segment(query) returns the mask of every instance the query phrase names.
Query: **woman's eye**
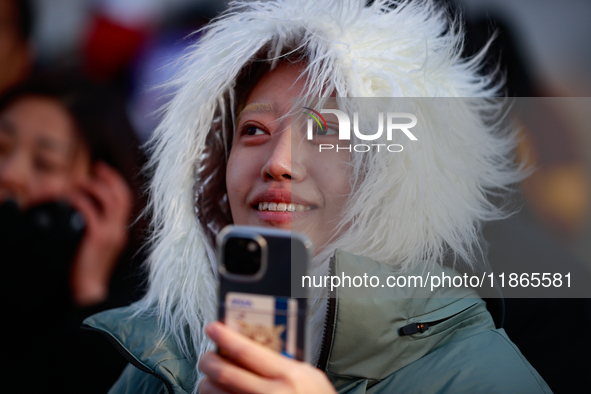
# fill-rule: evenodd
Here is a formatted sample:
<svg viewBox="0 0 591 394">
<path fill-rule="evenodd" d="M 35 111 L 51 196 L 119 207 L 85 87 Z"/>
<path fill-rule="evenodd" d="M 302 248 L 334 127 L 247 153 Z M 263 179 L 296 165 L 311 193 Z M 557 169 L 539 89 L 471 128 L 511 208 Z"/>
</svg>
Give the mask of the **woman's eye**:
<svg viewBox="0 0 591 394">
<path fill-rule="evenodd" d="M 324 125 L 321 127 L 317 125 L 315 125 L 314 131 L 315 135 L 319 136 L 323 136 L 334 135 L 338 134 L 338 131 L 331 127 L 326 128 Z"/>
<path fill-rule="evenodd" d="M 250 136 L 260 135 L 264 135 L 265 133 L 263 130 L 255 126 L 249 126 L 244 129 L 244 134 Z"/>
<path fill-rule="evenodd" d="M 35 169 L 41 173 L 50 174 L 60 173 L 61 171 L 65 169 L 64 165 L 51 160 L 41 158 L 37 158 L 34 163 Z"/>
</svg>

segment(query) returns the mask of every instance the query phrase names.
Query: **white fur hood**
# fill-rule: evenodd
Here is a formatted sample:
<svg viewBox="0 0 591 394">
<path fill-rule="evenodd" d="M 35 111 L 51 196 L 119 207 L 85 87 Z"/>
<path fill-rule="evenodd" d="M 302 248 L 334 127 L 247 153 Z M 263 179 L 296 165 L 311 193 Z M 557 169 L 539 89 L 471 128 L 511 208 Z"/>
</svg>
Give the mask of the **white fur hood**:
<svg viewBox="0 0 591 394">
<path fill-rule="evenodd" d="M 209 233 L 217 231 L 216 223 L 200 226 L 197 210 L 205 206 L 214 211 L 224 204 L 224 195 L 212 202 L 202 201 L 206 189 L 195 183 L 208 157 L 207 147 L 217 143 L 224 147 L 233 126 L 223 119 L 231 119 L 237 98 L 234 93 L 236 80 L 245 66 L 255 57 L 271 60 L 294 50 L 304 55 L 307 64 L 308 96 L 317 97 L 324 91 L 334 91 L 338 97 L 492 97 L 496 91 L 489 78 L 478 75 L 479 58 L 461 60 L 462 38 L 458 26 L 431 0 L 404 2 L 376 0 L 367 8 L 364 0 L 281 0 L 238 2 L 223 16 L 206 28 L 202 37 L 183 59 L 184 71 L 169 84 L 178 91 L 165 109 L 166 115 L 152 139 L 150 202 L 153 220 L 152 250 L 149 260 L 150 280 L 148 294 L 138 305 L 139 311 L 156 313 L 165 332 L 174 336 L 183 350 L 194 357 L 204 352 L 209 343 L 204 340 L 202 324 L 216 317 L 215 259 Z M 409 148 L 404 155 L 378 155 L 354 164 L 359 177 L 344 220 L 352 224 L 331 249 L 315 257 L 316 271 L 321 272 L 325 261 L 335 247 L 407 270 L 425 260 L 439 262 L 449 252 L 468 260 L 472 257 L 481 223 L 501 215 L 487 199 L 487 192 L 515 182 L 517 174 L 508 158 L 514 142 L 494 126 L 487 124 L 477 112 L 482 109 L 465 105 L 461 122 L 447 134 L 438 133 L 437 126 L 424 127 L 416 148 Z M 322 309 L 316 307 L 315 326 L 322 320 Z"/>
</svg>

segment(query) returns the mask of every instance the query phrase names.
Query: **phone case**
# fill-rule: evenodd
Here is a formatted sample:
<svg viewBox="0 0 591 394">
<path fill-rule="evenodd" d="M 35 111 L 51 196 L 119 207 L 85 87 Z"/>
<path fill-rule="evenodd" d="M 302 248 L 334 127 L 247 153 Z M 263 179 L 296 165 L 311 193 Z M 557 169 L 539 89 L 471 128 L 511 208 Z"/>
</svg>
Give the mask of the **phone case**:
<svg viewBox="0 0 591 394">
<path fill-rule="evenodd" d="M 307 361 L 306 322 L 307 294 L 306 289 L 301 287 L 301 276 L 306 275 L 310 256 L 311 242 L 303 235 L 287 231 L 245 226 L 227 226 L 218 237 L 218 250 L 220 273 L 219 300 L 219 320 L 244 335 L 286 356 L 303 361 Z M 224 246 L 227 240 L 233 237 L 244 237 L 255 240 L 265 246 L 262 251 L 264 256 L 260 271 L 255 275 L 248 276 L 232 274 L 225 270 L 224 257 Z"/>
</svg>

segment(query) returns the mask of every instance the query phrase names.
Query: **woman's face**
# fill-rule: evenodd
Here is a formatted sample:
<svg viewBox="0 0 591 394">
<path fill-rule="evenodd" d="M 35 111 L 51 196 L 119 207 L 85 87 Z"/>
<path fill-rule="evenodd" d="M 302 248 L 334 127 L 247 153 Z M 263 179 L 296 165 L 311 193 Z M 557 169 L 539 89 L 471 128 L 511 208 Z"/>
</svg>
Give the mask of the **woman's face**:
<svg viewBox="0 0 591 394">
<path fill-rule="evenodd" d="M 43 97 L 31 96 L 18 99 L 0 112 L 0 202 L 13 198 L 24 208 L 42 202 L 61 198 L 89 173 L 90 159 L 87 149 L 78 141 L 74 123 L 67 111 L 55 100 Z"/>
<path fill-rule="evenodd" d="M 342 150 L 338 153 L 330 151 L 319 152 L 319 143 L 338 143 L 338 134 L 318 136 L 312 141 L 305 140 L 305 127 L 291 125 L 292 98 L 301 96 L 305 86 L 305 78 L 298 79 L 305 68 L 300 64 L 281 63 L 278 67 L 264 75 L 251 91 L 237 120 L 237 128 L 227 167 L 226 178 L 229 201 L 234 223 L 242 225 L 267 226 L 302 232 L 312 240 L 317 251 L 323 247 L 334 234 L 343 208 L 350 192 L 349 171 L 349 152 Z"/>
</svg>

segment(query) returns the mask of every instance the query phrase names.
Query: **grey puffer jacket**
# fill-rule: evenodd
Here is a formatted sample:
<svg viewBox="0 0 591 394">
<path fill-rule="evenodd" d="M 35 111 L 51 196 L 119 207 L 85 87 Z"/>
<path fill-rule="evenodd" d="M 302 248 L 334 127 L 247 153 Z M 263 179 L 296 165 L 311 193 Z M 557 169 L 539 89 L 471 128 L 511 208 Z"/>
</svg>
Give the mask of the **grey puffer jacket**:
<svg viewBox="0 0 591 394">
<path fill-rule="evenodd" d="M 325 336 L 319 364 L 340 393 L 551 393 L 550 389 L 507 336 L 503 329 L 496 329 L 485 302 L 470 288 L 439 288 L 433 292 L 424 287 L 383 287 L 378 294 L 374 288 L 338 288 L 329 303 Z M 85 321 L 86 328 L 99 331 L 106 335 L 130 362 L 110 393 L 115 394 L 189 393 L 194 384 L 195 361 L 184 358 L 172 339 L 161 340 L 156 317 L 130 317 L 133 311 L 132 306 L 104 312 L 89 318 Z M 356 256 L 337 250 L 332 261 L 332 274 L 339 276 L 378 276 L 382 285 L 393 272 L 391 267 L 363 257 Z M 448 267 L 431 270 L 430 275 L 455 274 Z"/>
</svg>

